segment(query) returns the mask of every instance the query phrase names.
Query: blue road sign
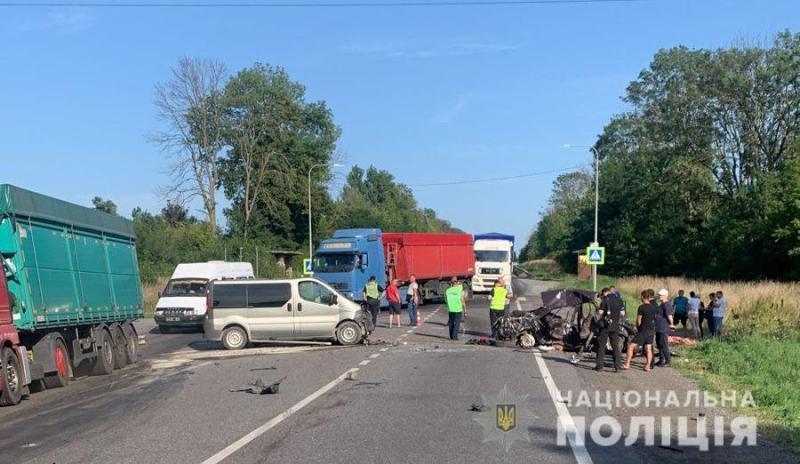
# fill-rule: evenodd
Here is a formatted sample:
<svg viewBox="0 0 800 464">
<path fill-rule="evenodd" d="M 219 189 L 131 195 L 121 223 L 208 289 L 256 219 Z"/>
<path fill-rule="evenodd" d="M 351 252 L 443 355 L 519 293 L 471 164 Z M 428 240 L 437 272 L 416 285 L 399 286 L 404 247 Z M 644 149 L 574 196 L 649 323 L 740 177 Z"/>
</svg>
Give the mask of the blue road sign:
<svg viewBox="0 0 800 464">
<path fill-rule="evenodd" d="M 587 263 L 591 265 L 604 265 L 605 261 L 605 247 L 595 246 L 590 246 L 586 248 Z"/>
</svg>

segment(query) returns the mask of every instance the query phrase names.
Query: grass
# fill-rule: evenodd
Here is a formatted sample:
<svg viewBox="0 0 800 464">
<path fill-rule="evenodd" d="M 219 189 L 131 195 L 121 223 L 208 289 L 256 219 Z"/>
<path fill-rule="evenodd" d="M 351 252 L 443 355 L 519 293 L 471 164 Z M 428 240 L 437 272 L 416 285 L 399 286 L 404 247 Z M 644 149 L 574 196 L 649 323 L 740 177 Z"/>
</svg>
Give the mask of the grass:
<svg viewBox="0 0 800 464">
<path fill-rule="evenodd" d="M 153 317 L 154 309 L 158 300 L 159 294 L 165 287 L 168 280 L 169 280 L 169 276 L 159 278 L 156 282 L 142 284 L 142 293 L 144 301 L 144 313 L 145 317 Z"/>
</svg>

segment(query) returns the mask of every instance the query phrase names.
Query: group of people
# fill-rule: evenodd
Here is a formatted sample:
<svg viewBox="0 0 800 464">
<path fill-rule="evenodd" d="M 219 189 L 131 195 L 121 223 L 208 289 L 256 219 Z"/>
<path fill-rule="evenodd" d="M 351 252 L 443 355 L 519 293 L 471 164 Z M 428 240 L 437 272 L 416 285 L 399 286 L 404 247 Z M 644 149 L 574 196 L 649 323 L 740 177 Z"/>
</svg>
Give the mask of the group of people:
<svg viewBox="0 0 800 464">
<path fill-rule="evenodd" d="M 385 296 L 389 304 L 389 328 L 393 328 L 393 323 L 396 321 L 397 328 L 401 326 L 400 316 L 402 309 L 402 304 L 399 287 L 399 281 L 396 279 L 392 279 L 385 289 L 379 285 L 375 276 L 371 276 L 363 289 L 363 293 L 369 310 L 371 315 L 373 326 L 377 325 L 378 316 L 380 312 L 380 305 L 381 299 Z M 408 326 L 416 326 L 421 322 L 417 311 L 421 299 L 420 296 L 419 286 L 414 275 L 410 275 L 406 296 L 407 312 L 409 321 Z"/>
<path fill-rule="evenodd" d="M 673 301 L 673 305 L 675 310 L 676 326 L 679 322 L 684 328 L 688 328 L 687 320 L 691 324 L 694 337 L 699 338 L 705 337 L 704 323 L 708 332 L 712 336 L 717 336 L 721 335 L 723 326 L 723 320 L 727 307 L 727 300 L 721 290 L 709 294 L 707 303 L 702 300 L 700 295 L 691 290 L 688 299 L 685 295 L 684 290 L 679 290 L 678 295 Z"/>
<path fill-rule="evenodd" d="M 668 289 L 662 288 L 657 293 L 652 289 L 643 290 L 640 295 L 641 304 L 637 310 L 636 320 L 637 334 L 629 341 L 625 361 L 622 365 L 619 340 L 620 325 L 625 315 L 625 305 L 619 293 L 612 287 L 603 289 L 600 294 L 601 301 L 598 308 L 596 321 L 599 327 L 598 338 L 598 351 L 594 370 L 603 370 L 609 339 L 611 346 L 615 372 L 621 369 L 629 369 L 637 348 L 642 347 L 646 360 L 644 370 L 649 371 L 654 367 L 669 367 L 671 362 L 671 353 L 669 347 L 669 332 L 674 331 L 678 322 L 687 328 L 687 321 L 691 323 L 696 338 L 703 335 L 702 322 L 707 319 L 711 334 L 716 335 L 721 333 L 724 314 L 727 307 L 727 302 L 722 291 L 710 294 L 708 306 L 692 291 L 687 299 L 683 290 L 679 290 L 678 296 L 670 301 Z M 654 360 L 654 344 L 658 351 L 658 362 Z"/>
</svg>

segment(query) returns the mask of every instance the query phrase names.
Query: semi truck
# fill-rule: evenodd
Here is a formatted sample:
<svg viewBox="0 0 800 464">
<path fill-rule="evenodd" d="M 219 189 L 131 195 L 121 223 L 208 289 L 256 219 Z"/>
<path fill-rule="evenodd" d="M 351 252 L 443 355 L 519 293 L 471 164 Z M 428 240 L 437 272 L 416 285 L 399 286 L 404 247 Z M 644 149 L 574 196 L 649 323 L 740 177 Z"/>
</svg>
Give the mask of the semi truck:
<svg viewBox="0 0 800 464">
<path fill-rule="evenodd" d="M 75 370 L 83 364 L 92 374 L 103 375 L 137 361 L 138 337 L 133 321 L 143 316 L 143 303 L 132 222 L 120 217 L 53 198 L 10 185 L 0 185 L 0 256 L 3 260 L 0 281 L 0 405 L 15 405 L 32 390 L 67 386 Z"/>
<path fill-rule="evenodd" d="M 375 276 L 378 284 L 384 287 L 392 279 L 398 279 L 401 284 L 401 298 L 405 293 L 405 286 L 413 274 L 416 278 L 422 299 L 426 301 L 442 298 L 451 278 L 455 277 L 465 282 L 469 294 L 469 286 L 475 270 L 472 235 L 464 233 L 395 233 L 383 232 L 379 229 L 346 229 L 335 231 L 332 238 L 322 241 L 317 250 L 313 263 L 314 276 L 328 283 L 347 298 L 357 302 L 364 302 L 363 288 L 371 276 Z"/>
<path fill-rule="evenodd" d="M 506 283 L 510 284 L 512 276 L 514 255 L 514 236 L 500 233 L 494 233 L 479 234 L 474 236 L 474 247 L 476 272 L 472 280 L 472 288 L 474 292 L 489 292 L 499 277 L 503 277 Z"/>
</svg>

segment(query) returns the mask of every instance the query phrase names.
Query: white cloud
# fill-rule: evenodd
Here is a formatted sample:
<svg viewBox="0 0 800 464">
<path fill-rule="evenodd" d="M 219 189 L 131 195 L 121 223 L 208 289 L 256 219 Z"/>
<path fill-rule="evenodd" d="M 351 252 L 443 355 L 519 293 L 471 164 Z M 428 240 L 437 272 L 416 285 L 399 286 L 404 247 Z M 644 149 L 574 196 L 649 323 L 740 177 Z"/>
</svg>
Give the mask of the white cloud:
<svg viewBox="0 0 800 464">
<path fill-rule="evenodd" d="M 44 14 L 37 17 L 30 17 L 8 25 L 14 30 L 25 33 L 34 32 L 52 31 L 65 32 L 76 32 L 85 29 L 90 26 L 95 22 L 95 17 L 81 9 L 60 9 L 48 11 Z"/>
<path fill-rule="evenodd" d="M 341 46 L 338 52 L 352 54 L 360 54 L 388 58 L 430 58 L 448 56 L 464 56 L 476 54 L 507 52 L 521 49 L 521 44 L 490 41 L 481 41 L 457 39 L 453 39 L 431 44 L 416 40 L 355 42 Z"/>
</svg>

